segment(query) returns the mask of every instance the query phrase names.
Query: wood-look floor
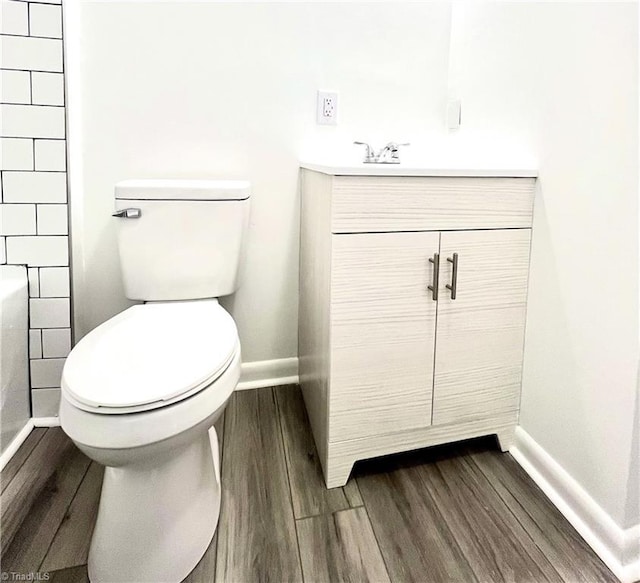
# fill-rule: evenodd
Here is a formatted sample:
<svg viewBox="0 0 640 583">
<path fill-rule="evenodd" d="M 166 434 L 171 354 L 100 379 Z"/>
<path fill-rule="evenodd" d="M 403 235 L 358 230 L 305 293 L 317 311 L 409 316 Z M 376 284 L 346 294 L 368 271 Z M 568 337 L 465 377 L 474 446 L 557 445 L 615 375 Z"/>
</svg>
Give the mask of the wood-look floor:
<svg viewBox="0 0 640 583">
<path fill-rule="evenodd" d="M 353 477 L 344 488 L 325 489 L 300 392 L 296 386 L 235 392 L 218 427 L 222 452 L 222 509 L 217 533 L 206 554 L 184 583 L 270 583 L 407 582 L 429 583 L 444 582 L 548 582 L 589 583 L 618 581 L 510 456 L 500 453 L 493 438 L 428 449 L 357 464 Z M 3 539 L 2 572 L 47 572 L 54 583 L 87 583 L 86 565 L 88 549 L 100 492 L 103 469 L 89 460 L 70 444 L 60 429 L 35 430 L 0 476 L 2 516 L 16 526 Z M 40 490 L 29 498 L 30 510 L 13 509 L 11 502 L 20 490 L 35 491 L 29 484 L 43 467 L 49 468 L 40 479 Z"/>
</svg>

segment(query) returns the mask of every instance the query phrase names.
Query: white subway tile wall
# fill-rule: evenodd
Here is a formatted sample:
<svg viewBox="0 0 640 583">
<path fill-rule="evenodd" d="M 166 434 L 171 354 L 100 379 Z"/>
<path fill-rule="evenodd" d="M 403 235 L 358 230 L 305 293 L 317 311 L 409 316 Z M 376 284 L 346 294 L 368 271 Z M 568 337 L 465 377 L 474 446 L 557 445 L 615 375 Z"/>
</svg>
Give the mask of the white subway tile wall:
<svg viewBox="0 0 640 583">
<path fill-rule="evenodd" d="M 60 387 L 61 377 L 65 359 L 37 359 L 30 362 L 32 388 L 53 388 Z"/>
<path fill-rule="evenodd" d="M 31 328 L 70 328 L 69 307 L 69 298 L 32 298 L 29 300 L 30 308 L 30 324 Z"/>
<path fill-rule="evenodd" d="M 2 168 L 8 170 L 34 170 L 34 149 L 33 140 L 24 138 L 1 138 L 2 162 Z"/>
<path fill-rule="evenodd" d="M 31 359 L 37 359 L 42 358 L 42 331 L 39 329 L 30 329 L 29 332 L 29 352 Z"/>
<path fill-rule="evenodd" d="M 2 103 L 17 104 L 31 104 L 31 98 L 30 71 L 16 71 L 3 69 L 1 73 L 1 84 L 0 95 Z"/>
<path fill-rule="evenodd" d="M 65 357 L 69 354 L 71 347 L 71 342 L 70 329 L 46 329 L 42 331 L 42 350 L 44 358 L 61 358 Z"/>
<path fill-rule="evenodd" d="M 1 14 L 2 18 L 1 31 L 3 34 L 22 35 L 29 35 L 28 6 L 25 2 L 7 1 L 3 1 L 2 4 Z"/>
<path fill-rule="evenodd" d="M 0 234 L 5 236 L 14 235 L 36 235 L 36 224 L 35 205 L 29 204 L 2 204 L 0 207 Z"/>
<path fill-rule="evenodd" d="M 12 264 L 34 266 L 64 266 L 68 265 L 68 241 L 66 236 L 7 236 L 5 242 L 7 263 Z"/>
<path fill-rule="evenodd" d="M 71 346 L 70 284 L 66 163 L 65 98 L 64 84 L 61 0 L 3 0 L 0 24 L 1 41 L 0 60 L 1 143 L 0 190 L 0 263 L 27 265 L 29 285 L 29 345 L 32 409 L 34 417 L 57 416 L 62 368 Z"/>
<path fill-rule="evenodd" d="M 36 139 L 34 149 L 35 157 L 35 170 L 46 171 L 66 171 L 66 152 L 64 140 L 56 140 Z"/>
<path fill-rule="evenodd" d="M 36 203 L 66 203 L 67 198 L 66 183 L 66 174 L 62 172 L 23 172 L 3 171 L 3 202 L 23 203 L 27 202 Z"/>
<path fill-rule="evenodd" d="M 2 35 L 2 68 L 17 70 L 63 72 L 62 41 L 57 39 L 53 39 Z"/>
<path fill-rule="evenodd" d="M 31 72 L 32 92 L 32 100 L 33 104 L 50 105 L 56 105 L 60 106 L 64 105 L 64 80 L 63 73 Z M 47 6 L 40 6 L 44 8 L 50 8 Z"/>
<path fill-rule="evenodd" d="M 39 287 L 40 297 L 69 297 L 70 293 L 69 286 L 69 267 L 46 267 L 39 269 Z"/>
<path fill-rule="evenodd" d="M 30 33 L 31 36 L 54 38 L 62 38 L 62 19 L 61 6 L 47 5 L 36 3 L 30 5 L 29 15 Z"/>
<path fill-rule="evenodd" d="M 3 104 L 1 111 L 3 123 L 2 133 L 3 137 L 59 138 L 65 138 L 65 129 L 64 108 L 53 106 Z"/>
<path fill-rule="evenodd" d="M 27 269 L 28 277 L 28 283 L 29 297 L 39 297 L 40 294 L 39 289 L 39 275 L 37 267 L 30 267 Z"/>
<path fill-rule="evenodd" d="M 57 417 L 60 397 L 60 388 L 45 388 L 43 389 L 37 389 L 32 392 L 32 413 L 34 417 Z"/>
<path fill-rule="evenodd" d="M 61 204 L 39 204 L 37 207 L 37 235 L 68 235 L 67 205 Z"/>
</svg>

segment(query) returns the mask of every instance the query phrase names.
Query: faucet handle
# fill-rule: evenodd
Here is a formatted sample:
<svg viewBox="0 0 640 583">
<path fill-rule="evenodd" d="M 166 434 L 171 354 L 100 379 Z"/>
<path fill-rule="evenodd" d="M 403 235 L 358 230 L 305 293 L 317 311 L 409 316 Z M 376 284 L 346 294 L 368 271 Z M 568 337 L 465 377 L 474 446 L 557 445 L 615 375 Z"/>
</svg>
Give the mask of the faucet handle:
<svg viewBox="0 0 640 583">
<path fill-rule="evenodd" d="M 408 146 L 411 144 L 409 143 L 404 143 L 390 142 L 385 146 L 390 150 L 396 152 L 398 151 L 400 147 Z"/>
<path fill-rule="evenodd" d="M 366 150 L 364 162 L 367 163 L 375 162 L 376 158 L 376 156 L 373 148 L 367 143 L 359 141 L 352 142 L 356 145 L 364 145 L 366 148 Z"/>
<path fill-rule="evenodd" d="M 396 142 L 389 142 L 385 147 L 380 150 L 377 161 L 381 164 L 400 164 L 400 146 L 408 146 L 409 143 L 400 144 Z"/>
<path fill-rule="evenodd" d="M 400 162 L 400 148 L 403 146 L 409 146 L 412 144 L 409 142 L 405 142 L 401 144 L 397 142 L 390 142 L 383 148 L 391 154 L 391 160 L 396 162 Z"/>
</svg>

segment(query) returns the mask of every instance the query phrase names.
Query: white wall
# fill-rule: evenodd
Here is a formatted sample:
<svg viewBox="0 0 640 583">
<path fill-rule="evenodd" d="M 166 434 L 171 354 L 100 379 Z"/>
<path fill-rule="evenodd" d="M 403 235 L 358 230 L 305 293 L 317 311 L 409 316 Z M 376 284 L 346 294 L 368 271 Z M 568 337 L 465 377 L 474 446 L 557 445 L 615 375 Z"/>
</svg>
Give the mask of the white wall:
<svg viewBox="0 0 640 583">
<path fill-rule="evenodd" d="M 505 3 L 457 5 L 453 13 L 451 93 L 462 97 L 463 123 L 458 140 L 477 139 L 481 136 L 506 134 L 529 145 L 539 158 L 540 189 L 535 208 L 521 416 L 521 426 L 582 485 L 622 528 L 638 523 L 637 509 L 626 503 L 630 468 L 634 407 L 637 396 L 638 330 L 638 29 L 637 3 Z"/>
<path fill-rule="evenodd" d="M 123 296 L 112 220 L 114 182 L 133 177 L 211 177 L 248 178 L 253 184 L 252 215 L 242 287 L 234 298 L 226 301 L 238 323 L 245 362 L 297 356 L 298 198 L 298 157 L 316 147 L 348 147 L 355 138 L 417 141 L 443 129 L 449 42 L 450 7 L 446 5 L 391 3 L 376 4 L 302 3 L 81 2 L 79 26 L 82 61 L 77 80 L 82 101 L 82 144 L 74 150 L 84 156 L 82 191 L 72 193 L 83 202 L 74 208 L 75 300 L 78 338 L 128 305 Z M 318 88 L 339 90 L 339 126 L 315 126 L 315 101 Z"/>
</svg>

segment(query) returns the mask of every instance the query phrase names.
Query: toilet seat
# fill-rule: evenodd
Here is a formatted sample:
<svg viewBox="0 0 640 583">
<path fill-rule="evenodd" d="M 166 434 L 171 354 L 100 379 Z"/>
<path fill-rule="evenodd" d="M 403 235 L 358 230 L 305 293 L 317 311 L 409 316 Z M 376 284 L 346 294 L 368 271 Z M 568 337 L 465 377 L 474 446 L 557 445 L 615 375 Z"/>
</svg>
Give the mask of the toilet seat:
<svg viewBox="0 0 640 583">
<path fill-rule="evenodd" d="M 234 321 L 215 299 L 190 301 L 151 303 L 133 306 L 109 320 L 85 336 L 70 353 L 64 367 L 61 386 L 66 399 L 77 408 L 100 414 L 122 414 L 146 411 L 166 406 L 194 395 L 211 384 L 222 375 L 239 351 L 239 341 Z"/>
</svg>

